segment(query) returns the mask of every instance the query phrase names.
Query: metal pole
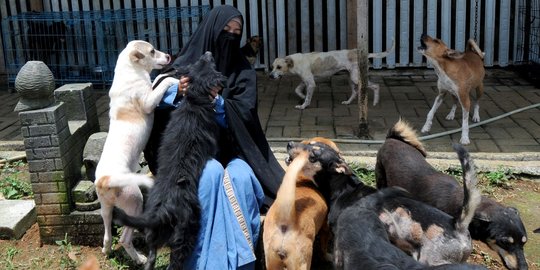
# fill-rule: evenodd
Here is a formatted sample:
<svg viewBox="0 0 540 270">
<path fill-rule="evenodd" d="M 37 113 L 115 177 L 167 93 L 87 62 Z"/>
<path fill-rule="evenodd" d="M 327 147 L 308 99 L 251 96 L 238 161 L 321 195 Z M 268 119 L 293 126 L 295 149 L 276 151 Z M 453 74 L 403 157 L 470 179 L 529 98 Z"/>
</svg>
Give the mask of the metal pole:
<svg viewBox="0 0 540 270">
<path fill-rule="evenodd" d="M 358 99 L 359 119 L 358 138 L 369 139 L 373 138 L 369 135 L 368 119 L 367 121 L 368 112 L 367 108 L 368 102 L 367 94 L 368 70 L 369 61 L 368 60 L 368 47 L 369 49 L 368 36 L 369 33 L 368 28 L 369 23 L 368 20 L 368 7 L 369 9 L 368 0 L 358 0 L 356 9 L 357 19 L 357 44 L 359 72 Z"/>
</svg>

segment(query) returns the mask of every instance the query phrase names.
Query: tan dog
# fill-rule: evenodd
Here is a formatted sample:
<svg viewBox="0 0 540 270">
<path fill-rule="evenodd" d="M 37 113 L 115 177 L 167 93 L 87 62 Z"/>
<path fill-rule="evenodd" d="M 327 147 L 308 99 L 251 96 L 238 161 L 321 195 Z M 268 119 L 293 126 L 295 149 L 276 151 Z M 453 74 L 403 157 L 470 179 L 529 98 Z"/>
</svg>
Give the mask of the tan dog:
<svg viewBox="0 0 540 270">
<path fill-rule="evenodd" d="M 147 142 L 153 122 L 153 112 L 166 90 L 179 80 L 170 77 L 165 79 L 153 90 L 150 75 L 151 69 L 161 69 L 170 62 L 170 56 L 157 50 L 148 42 L 137 40 L 128 43 L 119 55 L 116 63 L 114 79 L 109 92 L 110 100 L 110 108 L 109 112 L 110 124 L 108 133 L 101 157 L 95 172 L 95 184 L 101 207 L 101 214 L 104 224 L 105 231 L 102 252 L 109 253 L 111 249 L 112 239 L 111 225 L 113 207 L 117 206 L 132 215 L 139 215 L 143 209 L 143 197 L 139 187 L 140 185 L 149 187 L 153 185 L 153 180 L 148 176 L 136 173 L 140 155 Z M 125 227 L 119 241 L 132 259 L 137 263 L 141 264 L 146 262 L 146 257 L 136 251 L 132 244 L 132 228 Z"/>
<path fill-rule="evenodd" d="M 285 58 L 276 58 L 272 65 L 272 70 L 269 75 L 270 78 L 277 79 L 288 73 L 300 76 L 302 82 L 296 87 L 295 92 L 300 98 L 304 99 L 303 104 L 294 107 L 298 109 L 304 109 L 309 106 L 316 86 L 315 80 L 318 78 L 325 78 L 333 75 L 340 71 L 345 70 L 349 72 L 349 82 L 351 89 L 351 94 L 349 98 L 341 103 L 347 105 L 355 99 L 360 82 L 360 77 L 358 62 L 358 50 L 353 49 L 351 50 L 338 50 L 326 52 L 298 53 L 286 56 Z M 374 92 L 374 98 L 373 105 L 375 106 L 379 100 L 379 86 L 369 81 L 368 82 L 368 88 Z M 392 47 L 386 52 L 368 54 L 368 58 L 384 58 L 394 50 L 395 44 L 392 42 Z"/>
<path fill-rule="evenodd" d="M 320 232 L 321 249 L 325 254 L 328 237 L 328 231 L 326 220 L 328 208 L 324 198 L 318 190 L 313 178 L 315 174 L 321 170 L 317 163 L 308 162 L 309 156 L 307 151 L 291 154 L 295 157 L 292 163 L 289 159 L 285 162 L 290 163 L 287 169 L 282 183 L 278 191 L 276 199 L 268 211 L 264 222 L 263 239 L 265 254 L 266 268 L 270 270 L 279 269 L 311 269 L 311 265 L 313 250 L 313 245 L 316 235 Z M 314 142 L 320 142 L 328 145 L 337 150 L 336 145 L 328 139 L 317 137 L 301 143 L 307 144 Z M 288 151 L 296 151 L 289 142 Z"/>
<path fill-rule="evenodd" d="M 254 65 L 255 62 L 258 54 L 263 44 L 263 40 L 262 37 L 256 36 L 257 35 L 247 38 L 246 43 L 241 49 L 241 50 L 251 65 Z"/>
<path fill-rule="evenodd" d="M 483 81 L 485 74 L 483 59 L 483 54 L 475 42 L 471 38 L 468 42 L 465 52 L 458 52 L 447 47 L 440 39 L 436 39 L 424 34 L 421 38 L 421 45 L 418 49 L 428 60 L 433 65 L 438 78 L 437 84 L 439 93 L 434 102 L 433 106 L 429 112 L 425 123 L 421 131 L 424 133 L 430 130 L 435 112 L 441 104 L 446 93 L 451 93 L 454 100 L 450 113 L 446 117 L 447 120 L 453 120 L 457 106 L 457 100 L 461 104 L 462 112 L 462 132 L 460 143 L 465 144 L 470 144 L 468 119 L 471 105 L 470 95 L 472 90 L 476 90 L 476 96 L 473 107 L 474 109 L 472 120 L 474 122 L 480 122 L 479 111 L 479 105 L 478 101 L 483 92 Z"/>
</svg>

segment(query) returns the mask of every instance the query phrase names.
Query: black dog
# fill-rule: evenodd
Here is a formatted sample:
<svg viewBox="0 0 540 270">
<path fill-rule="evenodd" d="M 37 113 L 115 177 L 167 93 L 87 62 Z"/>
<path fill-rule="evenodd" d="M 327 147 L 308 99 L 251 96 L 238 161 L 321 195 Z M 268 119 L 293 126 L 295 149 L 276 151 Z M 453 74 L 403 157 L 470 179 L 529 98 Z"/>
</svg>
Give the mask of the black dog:
<svg viewBox="0 0 540 270">
<path fill-rule="evenodd" d="M 146 241 L 149 247 L 149 257 L 144 269 L 153 269 L 156 257 L 157 249 L 167 244 L 171 248 L 169 269 L 182 269 L 182 264 L 191 253 L 195 244 L 200 227 L 200 207 L 198 197 L 198 186 L 199 178 L 206 163 L 209 159 L 216 155 L 218 126 L 214 118 L 215 114 L 210 97 L 210 90 L 215 87 L 222 87 L 225 81 L 225 77 L 215 70 L 215 66 L 211 53 L 207 52 L 195 63 L 189 66 L 186 71 L 178 71 L 191 79 L 189 89 L 179 108 L 172 112 L 171 119 L 165 130 L 158 158 L 158 170 L 156 183 L 149 193 L 143 214 L 137 217 L 129 216 L 119 209 L 115 209 L 114 220 L 121 224 L 144 229 Z"/>
<path fill-rule="evenodd" d="M 52 55 L 56 55 L 54 64 L 59 64 L 59 55 L 62 49 L 65 49 L 66 36 L 67 32 L 67 25 L 63 22 L 54 22 L 50 24 L 44 21 L 28 21 L 28 27 L 26 35 L 27 43 L 26 56 L 28 61 L 35 60 L 43 61 L 45 64 L 49 65 L 53 64 L 51 57 Z"/>
<path fill-rule="evenodd" d="M 246 43 L 241 49 L 242 52 L 252 66 L 255 64 L 256 58 L 263 44 L 263 42 L 262 37 L 256 36 L 257 35 L 250 37 L 246 40 Z"/>
<path fill-rule="evenodd" d="M 413 129 L 405 122 L 400 120 L 390 129 L 385 142 L 378 151 L 375 171 L 378 188 L 397 186 L 404 188 L 411 193 L 413 197 L 437 208 L 457 218 L 462 210 L 463 191 L 455 178 L 436 170 L 426 160 L 426 152 Z M 527 233 L 516 208 L 506 207 L 482 195 L 480 204 L 477 209 L 469 227 L 472 238 L 486 243 L 501 256 L 507 268 L 512 269 L 527 269 L 527 263 L 524 256 L 523 247 L 527 240 Z"/>
<path fill-rule="evenodd" d="M 308 144 L 292 143 L 288 144 L 289 158 L 293 159 L 301 151 L 310 151 L 310 162 L 319 164 L 321 169 L 314 177 L 330 206 L 328 221 L 334 234 L 334 266 L 339 269 L 374 269 L 380 267 L 391 269 L 423 269 L 428 267 L 420 263 L 443 267 L 454 267 L 468 269 L 476 267 L 467 265 L 444 265 L 449 263 L 464 262 L 472 250 L 472 245 L 467 227 L 479 197 L 475 188 L 475 177 L 470 172 L 465 178 L 465 187 L 468 195 L 464 201 L 465 207 L 462 218 L 456 219 L 433 207 L 412 199 L 409 193 L 400 188 L 390 188 L 378 191 L 363 184 L 352 172 L 346 163 L 337 152 L 330 147 L 320 143 L 314 142 Z M 461 146 L 456 146 L 465 170 L 472 171 L 472 165 L 468 155 Z M 403 250 L 412 255 L 418 262 L 406 255 Z"/>
</svg>

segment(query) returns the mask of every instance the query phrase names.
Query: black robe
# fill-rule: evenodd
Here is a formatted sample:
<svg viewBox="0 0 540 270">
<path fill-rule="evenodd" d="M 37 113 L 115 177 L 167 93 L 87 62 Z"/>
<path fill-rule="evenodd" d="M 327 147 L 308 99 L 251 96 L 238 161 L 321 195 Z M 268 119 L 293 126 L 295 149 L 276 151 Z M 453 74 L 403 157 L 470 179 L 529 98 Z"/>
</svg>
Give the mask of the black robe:
<svg viewBox="0 0 540 270">
<path fill-rule="evenodd" d="M 218 159 L 224 166 L 232 158 L 236 156 L 247 162 L 253 170 L 264 190 L 267 198 L 264 202 L 268 208 L 276 195 L 285 171 L 277 161 L 270 148 L 260 124 L 257 112 L 258 95 L 257 90 L 256 73 L 240 50 L 240 46 L 233 48 L 225 55 L 216 44 L 219 35 L 230 20 L 236 17 L 243 19 L 241 14 L 235 7 L 224 5 L 213 8 L 199 25 L 195 32 L 174 61 L 172 67 L 184 66 L 195 62 L 206 51 L 211 51 L 216 61 L 217 69 L 228 77 L 227 84 L 220 93 L 224 99 L 227 124 L 229 128 L 221 130 Z M 152 172 L 156 172 L 157 152 L 162 134 L 170 117 L 171 109 L 156 109 L 153 129 L 145 151 L 145 156 Z"/>
</svg>

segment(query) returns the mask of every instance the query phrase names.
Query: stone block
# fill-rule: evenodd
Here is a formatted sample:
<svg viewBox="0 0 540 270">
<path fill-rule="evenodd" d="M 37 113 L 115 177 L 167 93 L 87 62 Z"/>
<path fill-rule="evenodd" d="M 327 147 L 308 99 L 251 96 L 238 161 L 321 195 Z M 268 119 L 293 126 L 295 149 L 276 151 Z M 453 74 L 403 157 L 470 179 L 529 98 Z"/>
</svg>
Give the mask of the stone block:
<svg viewBox="0 0 540 270">
<path fill-rule="evenodd" d="M 28 167 L 30 172 L 44 172 L 51 171 L 55 170 L 55 164 L 54 160 L 29 160 L 28 163 Z"/>
<path fill-rule="evenodd" d="M 94 184 L 92 181 L 85 180 L 81 180 L 75 187 L 72 191 L 72 196 L 75 203 L 87 203 L 95 201 L 97 198 L 97 196 Z"/>
<path fill-rule="evenodd" d="M 55 158 L 60 157 L 60 152 L 58 148 L 56 147 L 51 147 L 47 148 L 40 148 L 34 149 L 31 151 L 27 151 L 26 155 L 29 160 L 42 159 L 51 159 Z"/>
<path fill-rule="evenodd" d="M 85 106 L 84 97 L 84 92 L 92 89 L 92 83 L 85 83 L 83 84 L 66 84 L 55 90 L 54 92 L 55 100 L 63 102 L 66 106 L 66 110 L 70 113 L 66 116 L 68 116 L 68 120 L 86 120 L 86 111 L 87 107 Z"/>
<path fill-rule="evenodd" d="M 42 148 L 51 147 L 52 145 L 50 136 L 41 136 L 39 137 L 31 137 L 25 138 L 24 142 L 27 149 Z"/>
<path fill-rule="evenodd" d="M 36 222 L 36 217 L 35 202 L 32 200 L 5 200 L 0 202 L 0 216 L 2 217 L 0 220 L 0 238 L 5 239 L 12 239 L 10 238 L 20 239 L 25 232 Z"/>
</svg>

